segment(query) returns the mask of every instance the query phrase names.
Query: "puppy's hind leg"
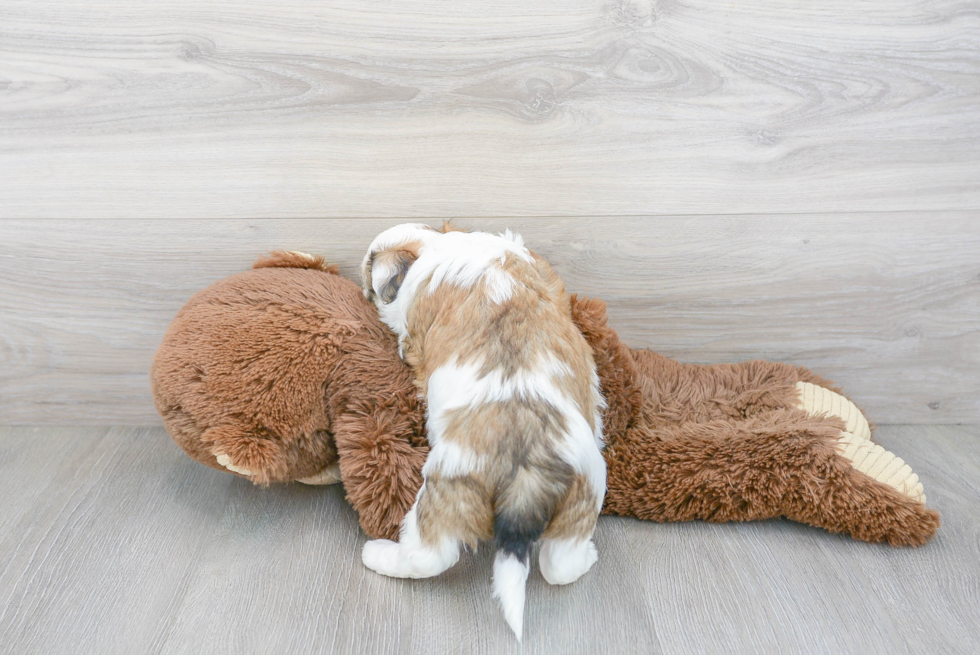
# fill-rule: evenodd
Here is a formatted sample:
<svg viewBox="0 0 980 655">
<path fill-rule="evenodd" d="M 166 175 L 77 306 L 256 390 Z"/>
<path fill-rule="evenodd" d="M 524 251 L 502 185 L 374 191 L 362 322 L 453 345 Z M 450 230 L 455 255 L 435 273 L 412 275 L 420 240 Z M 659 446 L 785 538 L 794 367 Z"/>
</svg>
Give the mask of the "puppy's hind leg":
<svg viewBox="0 0 980 655">
<path fill-rule="evenodd" d="M 583 475 L 575 479 L 562 501 L 542 539 L 538 565 L 545 580 L 552 585 L 565 585 L 576 581 L 596 563 L 598 556 L 592 537 L 601 502 L 596 500 L 594 488 Z"/>
<path fill-rule="evenodd" d="M 469 478 L 443 478 L 436 476 L 426 480 L 420 490 L 415 503 L 403 520 L 399 542 L 377 540 L 366 543 L 362 552 L 362 562 L 369 568 L 384 575 L 406 578 L 424 578 L 436 576 L 453 566 L 458 560 L 461 543 L 474 545 L 480 540 L 490 537 L 490 521 L 483 517 L 490 512 L 480 500 L 484 495 Z"/>
<path fill-rule="evenodd" d="M 362 560 L 365 565 L 378 573 L 392 577 L 407 578 L 424 578 L 433 577 L 452 567 L 459 559 L 459 540 L 444 534 L 434 543 L 424 544 L 418 526 L 418 499 L 403 520 L 399 542 L 382 539 L 366 542 L 362 552 Z M 419 496 L 424 492 L 424 484 Z"/>
</svg>

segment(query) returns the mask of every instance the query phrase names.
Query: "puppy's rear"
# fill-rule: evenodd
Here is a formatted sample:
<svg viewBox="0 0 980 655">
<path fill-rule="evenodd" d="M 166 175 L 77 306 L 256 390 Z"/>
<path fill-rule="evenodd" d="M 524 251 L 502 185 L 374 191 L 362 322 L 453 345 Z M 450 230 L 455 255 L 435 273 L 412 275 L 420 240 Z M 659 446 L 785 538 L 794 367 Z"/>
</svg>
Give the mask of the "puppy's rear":
<svg viewBox="0 0 980 655">
<path fill-rule="evenodd" d="M 432 448 L 423 470 L 424 484 L 403 525 L 401 542 L 369 542 L 363 552 L 364 564 L 381 573 L 402 577 L 426 577 L 440 573 L 457 562 L 459 546 L 493 538 L 496 544 L 493 589 L 515 634 L 520 638 L 530 549 L 535 540 L 543 539 L 539 562 L 543 575 L 551 584 L 566 584 L 579 578 L 597 559 L 591 537 L 605 490 L 605 466 L 601 454 L 598 383 L 590 350 L 571 320 L 568 297 L 560 280 L 543 260 L 535 259 L 515 236 L 460 232 L 440 233 L 423 226 L 397 226 L 377 238 L 364 262 L 365 293 L 377 302 L 382 318 L 399 334 L 404 356 L 413 367 L 428 402 L 428 438 Z"/>
</svg>

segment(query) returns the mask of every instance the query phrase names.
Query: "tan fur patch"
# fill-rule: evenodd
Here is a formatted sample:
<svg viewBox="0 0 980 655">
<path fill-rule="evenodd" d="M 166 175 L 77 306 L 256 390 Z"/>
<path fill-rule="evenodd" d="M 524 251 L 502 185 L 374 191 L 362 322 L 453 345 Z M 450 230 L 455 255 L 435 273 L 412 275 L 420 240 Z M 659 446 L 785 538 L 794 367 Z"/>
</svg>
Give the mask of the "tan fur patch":
<svg viewBox="0 0 980 655">
<path fill-rule="evenodd" d="M 586 538 L 593 532 L 597 518 L 597 513 L 595 509 L 595 498 L 589 481 L 583 475 L 576 475 L 571 482 L 565 495 L 555 513 L 555 517 L 548 526 L 544 534 L 546 538 L 557 539 Z"/>
<path fill-rule="evenodd" d="M 520 464 L 542 455 L 535 450 L 549 444 L 550 439 L 565 432 L 568 428 L 565 416 L 553 406 L 538 399 L 512 399 L 506 402 L 485 403 L 472 407 L 463 407 L 446 412 L 446 429 L 441 438 L 495 458 L 514 457 L 514 461 L 506 464 Z M 510 441 L 502 443 L 500 434 L 514 433 Z"/>
<path fill-rule="evenodd" d="M 470 231 L 457 226 L 450 220 L 444 220 L 442 227 L 438 230 L 442 233 L 454 232 L 466 232 Z"/>
<path fill-rule="evenodd" d="M 471 475 L 450 478 L 431 473 L 425 479 L 425 493 L 420 497 L 417 509 L 417 517 L 420 536 L 426 545 L 434 546 L 442 535 L 448 533 L 473 549 L 482 541 L 489 539 L 493 536 L 493 491 L 481 476 Z"/>
</svg>

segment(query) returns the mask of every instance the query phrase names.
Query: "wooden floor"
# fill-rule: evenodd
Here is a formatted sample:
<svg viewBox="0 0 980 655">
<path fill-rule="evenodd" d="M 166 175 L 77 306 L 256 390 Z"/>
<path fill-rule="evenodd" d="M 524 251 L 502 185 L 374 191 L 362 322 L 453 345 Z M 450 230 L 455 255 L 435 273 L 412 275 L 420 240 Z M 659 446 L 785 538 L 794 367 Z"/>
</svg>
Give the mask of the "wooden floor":
<svg viewBox="0 0 980 655">
<path fill-rule="evenodd" d="M 398 581 L 379 576 L 362 567 L 358 554 L 365 539 L 340 487 L 283 486 L 265 490 L 191 462 L 159 428 L 0 428 L 0 653 L 381 653 L 520 652 L 489 594 L 490 551 L 485 547 L 434 581 Z M 549 588 L 533 568 L 529 584 L 523 653 L 586 653 L 968 653 L 980 650 L 980 426 L 884 426 L 878 440 L 910 462 L 925 482 L 930 504 L 943 512 L 943 528 L 927 547 L 902 550 L 862 543 L 782 520 L 738 525 L 656 524 L 604 516 L 596 533 L 600 562 L 581 581 L 564 588 Z"/>
</svg>

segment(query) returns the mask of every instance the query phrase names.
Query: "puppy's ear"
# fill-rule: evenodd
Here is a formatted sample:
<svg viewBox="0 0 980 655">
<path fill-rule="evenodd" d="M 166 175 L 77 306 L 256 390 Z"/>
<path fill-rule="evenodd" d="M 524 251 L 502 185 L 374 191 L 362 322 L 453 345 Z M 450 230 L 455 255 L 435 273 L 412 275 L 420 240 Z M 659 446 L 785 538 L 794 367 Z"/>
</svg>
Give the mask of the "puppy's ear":
<svg viewBox="0 0 980 655">
<path fill-rule="evenodd" d="M 418 251 L 406 249 L 393 249 L 377 252 L 372 256 L 370 264 L 370 287 L 377 296 L 385 304 L 389 304 L 395 299 L 409 269 L 418 257 Z"/>
</svg>

